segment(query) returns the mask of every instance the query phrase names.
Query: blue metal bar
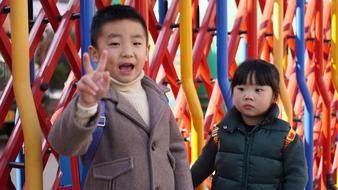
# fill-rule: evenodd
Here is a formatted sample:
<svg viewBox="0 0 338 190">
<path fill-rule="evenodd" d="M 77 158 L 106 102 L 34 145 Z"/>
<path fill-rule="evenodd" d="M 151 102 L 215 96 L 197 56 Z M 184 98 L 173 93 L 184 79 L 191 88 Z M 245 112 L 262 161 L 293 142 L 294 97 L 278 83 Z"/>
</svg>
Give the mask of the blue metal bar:
<svg viewBox="0 0 338 190">
<path fill-rule="evenodd" d="M 17 190 L 21 190 L 23 187 L 25 180 L 24 173 L 23 169 L 16 169 L 16 184 Z M 15 162 L 20 163 L 24 163 L 24 157 L 22 148 L 21 148 L 16 158 Z"/>
<path fill-rule="evenodd" d="M 228 58 L 227 37 L 227 0 L 217 0 L 216 3 L 216 17 L 217 39 L 217 70 L 218 80 L 220 87 L 226 106 L 228 110 L 232 108 L 233 104 L 231 96 L 231 91 L 229 83 L 228 74 Z"/>
<path fill-rule="evenodd" d="M 81 41 L 81 58 L 85 52 L 88 52 L 88 48 L 91 44 L 90 29 L 92 21 L 93 16 L 95 11 L 95 1 L 93 0 L 90 1 L 86 0 L 81 0 L 80 3 L 80 16 L 81 14 L 80 21 Z M 96 66 L 92 61 L 92 64 L 93 68 L 96 68 Z"/>
<path fill-rule="evenodd" d="M 158 21 L 160 25 L 162 25 L 165 17 L 165 13 L 164 0 L 158 0 L 158 7 L 159 21 Z"/>
<path fill-rule="evenodd" d="M 80 3 L 80 20 L 81 42 L 81 58 L 83 57 L 82 55 L 86 52 L 88 52 L 88 47 L 91 45 L 90 30 L 92 20 L 95 10 L 95 1 L 93 0 L 81 0 Z M 63 173 L 63 175 L 61 179 L 61 185 L 66 186 L 71 185 L 73 180 L 72 179 L 71 171 L 70 158 L 62 155 L 60 155 L 60 166 L 61 170 Z M 82 175 L 82 168 L 81 164 L 79 164 L 80 176 L 80 182 L 83 183 L 84 179 Z M 92 65 L 94 69 L 96 66 L 92 61 Z M 82 71 L 84 71 L 83 66 L 82 64 Z M 79 163 L 81 163 L 80 159 L 79 158 Z"/>
<path fill-rule="evenodd" d="M 90 1 L 86 0 L 81 0 L 80 3 L 80 16 L 81 14 L 80 21 L 81 41 L 81 54 L 82 64 L 83 62 L 83 53 L 88 52 L 88 48 L 91 44 L 91 40 L 90 31 L 91 25 L 95 10 L 95 1 L 93 0 Z M 84 173 L 82 172 L 83 168 L 82 164 L 80 157 L 78 159 L 80 174 L 80 180 L 81 186 L 84 182 L 86 176 L 82 175 Z M 91 61 L 92 68 L 96 68 L 96 63 L 95 65 L 93 61 Z M 81 70 L 84 71 L 84 69 Z"/>
<path fill-rule="evenodd" d="M 313 102 L 305 81 L 304 70 L 304 56 L 305 52 L 304 29 L 304 17 L 305 13 L 304 8 L 304 0 L 297 0 L 296 5 L 296 74 L 297 82 L 304 100 L 304 124 L 305 146 L 305 153 L 307 161 L 308 171 L 308 182 L 306 186 L 306 190 L 311 190 L 313 185 L 313 178 L 312 180 L 313 172 L 313 121 Z"/>
</svg>

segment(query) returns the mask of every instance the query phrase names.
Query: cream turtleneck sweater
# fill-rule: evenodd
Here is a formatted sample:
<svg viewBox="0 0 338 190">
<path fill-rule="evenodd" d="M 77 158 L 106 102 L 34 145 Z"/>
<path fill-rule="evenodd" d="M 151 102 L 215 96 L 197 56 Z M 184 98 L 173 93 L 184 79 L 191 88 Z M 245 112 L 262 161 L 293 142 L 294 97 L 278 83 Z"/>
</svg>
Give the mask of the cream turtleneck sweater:
<svg viewBox="0 0 338 190">
<path fill-rule="evenodd" d="M 141 80 L 144 76 L 144 72 L 142 71 L 141 73 L 135 80 L 128 83 L 122 83 L 113 78 L 109 78 L 111 79 L 111 87 L 117 90 L 135 109 L 140 115 L 148 127 L 150 125 L 149 110 L 149 106 L 146 93 L 141 84 Z M 80 125 L 84 125 L 85 124 L 89 121 L 90 117 L 94 115 L 97 111 L 97 105 L 95 105 L 89 108 L 81 106 L 80 104 L 77 104 L 76 115 L 76 119 Z"/>
</svg>

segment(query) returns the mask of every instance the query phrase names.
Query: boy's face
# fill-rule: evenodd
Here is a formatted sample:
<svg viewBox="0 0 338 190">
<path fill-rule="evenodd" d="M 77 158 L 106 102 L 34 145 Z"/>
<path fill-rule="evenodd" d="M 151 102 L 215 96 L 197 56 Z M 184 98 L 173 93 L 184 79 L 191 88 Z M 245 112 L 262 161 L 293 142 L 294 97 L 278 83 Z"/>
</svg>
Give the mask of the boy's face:
<svg viewBox="0 0 338 190">
<path fill-rule="evenodd" d="M 253 78 L 251 85 L 248 79 L 247 84 L 239 85 L 235 86 L 233 90 L 233 98 L 234 104 L 236 108 L 241 114 L 244 121 L 247 125 L 255 125 L 262 121 L 266 112 L 274 101 L 272 88 L 267 85 L 257 85 Z"/>
<path fill-rule="evenodd" d="M 103 25 L 101 33 L 97 40 L 97 46 L 96 48 L 92 46 L 89 49 L 90 54 L 95 63 L 97 63 L 101 54 L 103 50 L 107 50 L 108 54 L 107 58 L 106 71 L 110 72 L 111 77 L 123 83 L 127 83 L 133 81 L 138 77 L 142 70 L 147 59 L 147 53 L 148 55 L 146 36 L 143 29 L 141 24 L 137 22 L 132 20 L 125 19 L 123 20 L 119 20 L 106 23 L 108 24 Z"/>
</svg>

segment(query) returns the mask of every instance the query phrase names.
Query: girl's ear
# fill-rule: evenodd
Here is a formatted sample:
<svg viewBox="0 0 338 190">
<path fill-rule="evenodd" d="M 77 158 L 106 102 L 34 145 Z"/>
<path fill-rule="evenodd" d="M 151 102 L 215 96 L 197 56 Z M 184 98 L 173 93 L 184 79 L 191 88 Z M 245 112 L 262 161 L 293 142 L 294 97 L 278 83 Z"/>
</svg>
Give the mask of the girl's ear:
<svg viewBox="0 0 338 190">
<path fill-rule="evenodd" d="M 88 49 L 89 53 L 89 54 L 91 58 L 94 62 L 94 63 L 98 63 L 99 57 L 98 50 L 94 47 L 90 45 Z"/>
<path fill-rule="evenodd" d="M 273 95 L 272 99 L 272 103 L 276 103 L 278 99 L 278 96 Z"/>
</svg>

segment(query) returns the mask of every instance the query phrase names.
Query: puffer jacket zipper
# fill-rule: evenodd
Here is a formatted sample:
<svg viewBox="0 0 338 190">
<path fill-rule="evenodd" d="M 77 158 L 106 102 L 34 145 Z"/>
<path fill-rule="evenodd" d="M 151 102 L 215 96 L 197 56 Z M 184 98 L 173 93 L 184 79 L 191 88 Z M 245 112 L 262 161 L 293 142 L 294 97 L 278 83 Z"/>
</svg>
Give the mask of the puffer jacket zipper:
<svg viewBox="0 0 338 190">
<path fill-rule="evenodd" d="M 246 134 L 245 132 L 245 144 L 244 161 L 244 165 L 242 175 L 243 175 L 243 179 L 242 190 L 247 190 L 248 173 L 248 169 L 249 163 L 248 164 L 249 158 L 250 142 L 250 137 L 247 132 Z"/>
</svg>

